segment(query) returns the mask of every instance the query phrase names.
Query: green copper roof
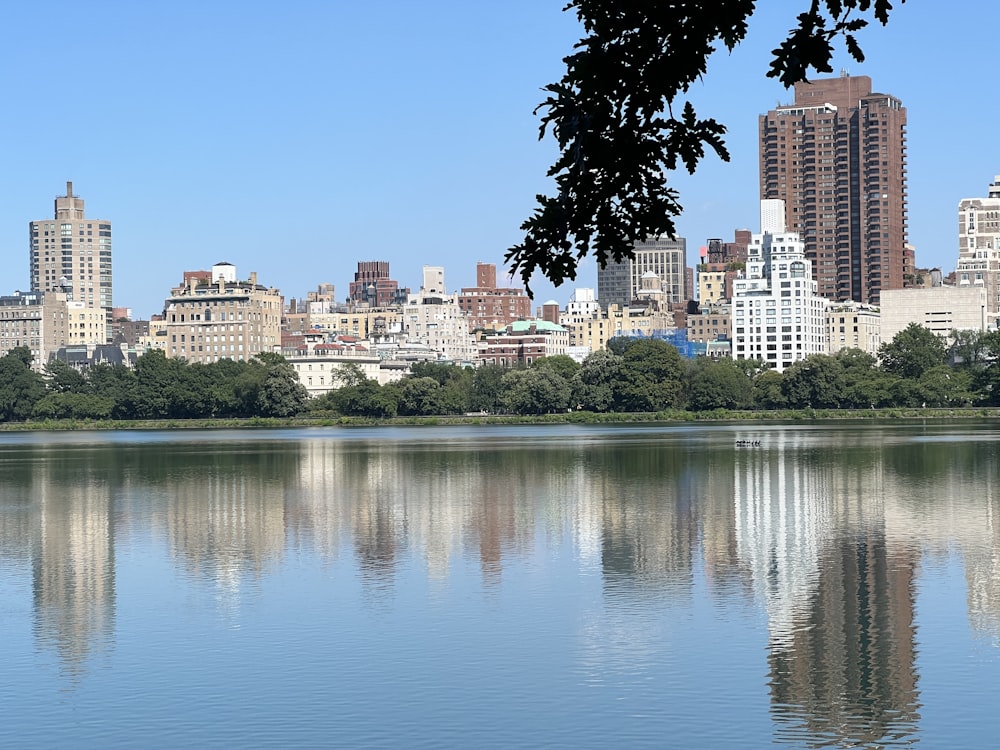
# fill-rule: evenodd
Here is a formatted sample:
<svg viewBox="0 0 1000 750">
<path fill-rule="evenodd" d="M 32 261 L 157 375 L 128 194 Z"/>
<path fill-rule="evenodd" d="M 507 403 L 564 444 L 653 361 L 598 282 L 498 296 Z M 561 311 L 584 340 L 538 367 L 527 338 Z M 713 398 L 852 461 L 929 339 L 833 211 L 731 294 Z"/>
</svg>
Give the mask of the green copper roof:
<svg viewBox="0 0 1000 750">
<path fill-rule="evenodd" d="M 512 332 L 528 332 L 533 325 L 537 331 L 546 331 L 559 332 L 567 330 L 556 324 L 542 320 L 519 320 L 509 325 Z"/>
</svg>

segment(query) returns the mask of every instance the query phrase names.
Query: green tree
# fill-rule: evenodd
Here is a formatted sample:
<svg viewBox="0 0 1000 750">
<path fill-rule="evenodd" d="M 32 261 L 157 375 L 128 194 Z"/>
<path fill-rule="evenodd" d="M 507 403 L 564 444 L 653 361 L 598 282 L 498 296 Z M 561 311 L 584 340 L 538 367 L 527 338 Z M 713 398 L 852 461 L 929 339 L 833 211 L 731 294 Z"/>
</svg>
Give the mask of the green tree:
<svg viewBox="0 0 1000 750">
<path fill-rule="evenodd" d="M 614 408 L 622 364 L 622 358 L 608 350 L 600 350 L 589 354 L 572 380 L 572 404 L 586 410 L 596 412 L 606 412 Z"/>
<path fill-rule="evenodd" d="M 784 374 L 775 370 L 766 369 L 753 379 L 755 404 L 761 409 L 776 409 L 785 408 L 788 404 L 783 388 Z"/>
<path fill-rule="evenodd" d="M 974 387 L 978 395 L 978 399 L 982 402 L 989 405 L 1000 405 L 1000 330 L 992 330 L 983 335 L 984 359 L 982 367 L 974 375 Z"/>
<path fill-rule="evenodd" d="M 189 366 L 185 359 L 168 358 L 162 350 L 152 349 L 137 358 L 135 366 L 136 383 L 133 399 L 134 414 L 137 418 L 148 419 L 183 418 L 193 416 L 192 409 L 195 402 L 192 396 L 188 371 Z"/>
<path fill-rule="evenodd" d="M 609 352 L 618 356 L 622 356 L 630 344 L 635 340 L 630 337 L 624 336 L 615 336 L 608 340 L 606 347 Z"/>
<path fill-rule="evenodd" d="M 751 0 L 678 0 L 674 2 L 619 2 L 615 0 L 571 0 L 565 8 L 574 10 L 586 33 L 567 58 L 563 79 L 546 87 L 547 96 L 538 109 L 543 111 L 539 137 L 552 133 L 560 154 L 548 173 L 556 182 L 556 196 L 537 195 L 538 207 L 522 225 L 524 240 L 506 252 L 512 271 L 519 271 L 527 288 L 536 269 L 555 284 L 576 277 L 577 264 L 592 252 L 599 266 L 631 256 L 633 244 L 648 237 L 675 234 L 675 218 L 682 210 L 677 191 L 667 185 L 668 175 L 682 165 L 693 173 L 708 149 L 727 161 L 729 156 L 723 140 L 725 127 L 713 118 L 700 119 L 686 95 L 691 86 L 707 74 L 709 59 L 720 45 L 731 51 L 745 38 L 756 3 Z M 834 41 L 842 37 L 847 50 L 858 62 L 864 58 L 854 34 L 873 20 L 886 24 L 892 5 L 890 0 L 811 0 L 786 39 L 775 49 L 768 74 L 787 86 L 806 79 L 809 70 L 830 73 Z"/>
<path fill-rule="evenodd" d="M 727 358 L 718 360 L 699 358 L 691 362 L 686 369 L 687 393 L 687 407 L 694 411 L 704 411 L 716 409 L 748 409 L 754 403 L 754 389 L 753 382 L 739 365 L 731 359 Z"/>
<path fill-rule="evenodd" d="M 444 413 L 442 400 L 444 393 L 442 385 L 433 377 L 411 377 L 403 379 L 399 384 L 399 391 L 398 414 L 405 416 L 420 416 L 439 415 Z"/>
<path fill-rule="evenodd" d="M 682 360 L 676 348 L 665 342 L 654 339 L 633 339 L 628 343 L 623 352 L 620 372 L 621 378 L 616 394 L 616 408 L 623 411 L 658 411 L 676 406 L 682 391 Z"/>
<path fill-rule="evenodd" d="M 831 355 L 817 354 L 797 362 L 785 369 L 783 383 L 783 392 L 789 406 L 800 408 L 837 408 L 842 405 L 843 395 L 843 364 Z"/>
<path fill-rule="evenodd" d="M 949 356 L 955 367 L 970 371 L 978 371 L 987 365 L 987 333 L 983 331 L 964 329 L 956 329 L 951 332 L 951 344 L 949 348 Z"/>
<path fill-rule="evenodd" d="M 462 380 L 468 375 L 469 369 L 451 363 L 435 362 L 417 362 L 412 365 L 410 369 L 410 374 L 415 378 L 428 377 L 432 378 L 443 386 L 454 380 Z"/>
<path fill-rule="evenodd" d="M 249 366 L 248 361 L 225 358 L 206 365 L 192 365 L 192 376 L 196 383 L 195 388 L 202 394 L 205 401 L 206 416 L 219 417 L 240 417 L 243 413 L 242 405 L 237 393 L 237 385 Z"/>
<path fill-rule="evenodd" d="M 502 377 L 502 387 L 501 404 L 506 411 L 516 414 L 535 415 L 565 411 L 568 407 L 571 391 L 568 381 L 553 371 L 545 368 L 533 368 L 526 370 L 511 370 Z"/>
<path fill-rule="evenodd" d="M 884 342 L 879 349 L 879 359 L 883 370 L 907 379 L 916 380 L 925 372 L 934 367 L 946 364 L 947 352 L 944 340 L 926 328 L 912 322 L 889 342 Z"/>
<path fill-rule="evenodd" d="M 576 373 L 580 370 L 581 365 L 571 357 L 567 355 L 555 355 L 553 356 L 547 356 L 535 361 L 532 367 L 538 368 L 549 369 L 567 380 L 571 380 Z"/>
<path fill-rule="evenodd" d="M 959 370 L 953 370 L 945 365 L 939 365 L 925 371 L 918 380 L 916 385 L 921 404 L 931 407 L 958 407 L 968 405 L 973 399 L 973 395 L 970 390 L 971 376 L 967 371 Z"/>
<path fill-rule="evenodd" d="M 473 374 L 470 393 L 469 410 L 495 413 L 501 409 L 502 377 L 507 371 L 503 366 L 486 364 L 477 368 Z"/>
<path fill-rule="evenodd" d="M 327 394 L 327 401 L 337 413 L 347 416 L 358 416 L 380 418 L 395 417 L 398 412 L 398 404 L 400 395 L 399 388 L 392 384 L 381 386 L 374 380 L 366 379 L 356 384 L 344 386 Z"/>
<path fill-rule="evenodd" d="M 893 376 L 878 370 L 875 357 L 856 348 L 848 348 L 838 352 L 834 357 L 840 367 L 840 407 L 861 409 L 888 406 L 892 404 L 891 390 Z"/>
<path fill-rule="evenodd" d="M 249 409 L 252 415 L 268 417 L 290 417 L 303 411 L 309 394 L 300 382 L 293 366 L 281 355 L 263 351 L 250 360 L 250 366 L 244 376 L 243 402 Z"/>
<path fill-rule="evenodd" d="M 112 419 L 128 419 L 137 417 L 136 398 L 137 376 L 133 370 L 122 364 L 111 365 L 105 364 L 98 364 L 88 368 L 85 373 L 87 392 L 94 395 L 110 399 L 114 405 L 112 409 Z"/>
<path fill-rule="evenodd" d="M 333 373 L 333 377 L 340 387 L 348 387 L 360 385 L 368 379 L 361 367 L 354 363 L 344 363 L 337 368 Z"/>
<path fill-rule="evenodd" d="M 46 392 L 43 376 L 31 369 L 33 358 L 30 350 L 26 347 L 16 347 L 0 359 L 0 421 L 24 421 L 32 415 L 35 404 L 43 398 Z"/>
<path fill-rule="evenodd" d="M 113 399 L 84 393 L 60 392 L 51 392 L 35 404 L 33 416 L 40 419 L 110 419 L 115 405 Z"/>
<path fill-rule="evenodd" d="M 81 372 L 69 364 L 61 360 L 53 359 L 44 368 L 46 387 L 51 391 L 61 393 L 71 392 L 76 393 L 82 393 L 86 387 L 86 381 Z"/>
</svg>

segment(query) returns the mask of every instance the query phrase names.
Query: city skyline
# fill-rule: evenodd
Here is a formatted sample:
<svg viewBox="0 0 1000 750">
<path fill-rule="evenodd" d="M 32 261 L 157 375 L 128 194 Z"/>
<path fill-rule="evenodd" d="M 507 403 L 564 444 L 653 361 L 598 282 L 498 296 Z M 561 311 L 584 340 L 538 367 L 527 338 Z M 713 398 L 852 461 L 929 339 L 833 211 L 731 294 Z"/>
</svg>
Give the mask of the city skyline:
<svg viewBox="0 0 1000 750">
<path fill-rule="evenodd" d="M 529 214 L 534 194 L 551 189 L 544 174 L 555 152 L 551 141 L 537 142 L 538 119 L 531 113 L 580 34 L 575 18 L 556 4 L 515 2 L 500 8 L 470 8 L 451 2 L 372 8 L 300 6 L 275 16 L 253 6 L 233 15 L 228 4 L 210 7 L 183 3 L 165 8 L 78 7 L 64 2 L 48 9 L 13 8 L 12 27 L 44 27 L 63 43 L 43 58 L 32 39 L 14 37 L 1 53 L 18 76 L 6 82 L 11 101 L 37 102 L 58 88 L 68 68 L 97 93 L 78 114 L 67 118 L 13 118 L 2 126 L 9 145 L 5 173 L 12 176 L 0 207 L 0 244 L 8 263 L 0 285 L 5 293 L 29 288 L 24 227 L 33 217 L 44 216 L 67 180 L 87 199 L 89 214 L 115 221 L 115 305 L 132 307 L 139 318 L 157 312 L 184 271 L 228 260 L 297 299 L 324 281 L 334 284 L 342 300 L 358 261 L 387 260 L 400 284 L 415 287 L 423 265 L 444 265 L 455 289 L 474 286 L 476 260 L 503 265 L 503 252 L 520 238 L 519 225 Z M 960 199 L 977 196 L 1000 169 L 990 130 L 995 104 L 977 90 L 973 74 L 990 45 L 988 16 L 1000 10 L 976 8 L 980 23 L 970 25 L 961 5 L 932 23 L 925 8 L 901 5 L 886 28 L 873 28 L 860 35 L 868 60 L 862 66 L 840 55 L 832 65 L 872 79 L 908 106 L 909 237 L 919 266 L 954 270 L 958 256 L 956 210 Z M 729 127 L 730 164 L 708 157 L 695 176 L 674 175 L 685 209 L 677 230 L 687 240 L 689 265 L 709 237 L 730 237 L 735 228 L 755 229 L 758 194 L 757 117 L 793 95 L 765 76 L 769 56 L 800 8 L 760 8 L 753 18 L 750 37 L 733 55 L 720 55 L 690 96 L 702 116 L 715 116 Z M 556 290 L 540 279 L 533 284 L 535 306 L 553 297 L 565 303 L 575 287 L 596 287 L 596 267 L 588 259 L 576 280 Z M 976 101 L 976 116 L 957 118 L 950 101 Z M 949 46 L 945 67 L 923 51 Z M 78 29 L 101 27 L 100 45 Z M 134 33 L 137 28 L 157 28 L 155 36 Z"/>
</svg>

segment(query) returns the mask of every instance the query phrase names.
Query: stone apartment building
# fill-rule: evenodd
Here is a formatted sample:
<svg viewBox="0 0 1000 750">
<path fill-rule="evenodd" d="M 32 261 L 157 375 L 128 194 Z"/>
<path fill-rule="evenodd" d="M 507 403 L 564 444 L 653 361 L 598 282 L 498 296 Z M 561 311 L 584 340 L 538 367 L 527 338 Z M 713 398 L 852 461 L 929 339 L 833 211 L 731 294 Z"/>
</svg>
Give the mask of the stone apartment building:
<svg viewBox="0 0 1000 750">
<path fill-rule="evenodd" d="M 107 325 L 106 312 L 98 306 L 90 306 L 82 302 L 69 300 L 67 294 L 59 292 L 40 292 L 36 291 L 0 297 L 0 356 L 4 356 L 15 348 L 26 347 L 32 351 L 34 369 L 40 372 L 56 351 L 68 346 L 90 348 L 105 344 L 107 337 Z"/>
<path fill-rule="evenodd" d="M 832 303 L 826 310 L 826 322 L 828 346 L 828 353 L 832 355 L 844 349 L 854 348 L 875 356 L 881 343 L 881 316 L 878 308 L 855 302 Z"/>
<path fill-rule="evenodd" d="M 172 294 L 165 302 L 164 321 L 164 349 L 168 357 L 184 358 L 190 362 L 211 363 L 221 359 L 248 360 L 262 352 L 274 352 L 280 348 L 283 299 L 278 289 L 258 285 L 255 271 L 246 281 L 236 280 L 236 267 L 228 263 L 219 263 L 212 267 L 210 281 L 195 275 L 188 275 L 187 284 L 173 289 Z"/>
<path fill-rule="evenodd" d="M 731 313 L 729 304 L 716 304 L 708 306 L 703 306 L 697 314 L 688 314 L 686 320 L 687 339 L 689 342 L 706 343 L 730 339 L 730 319 Z"/>
</svg>

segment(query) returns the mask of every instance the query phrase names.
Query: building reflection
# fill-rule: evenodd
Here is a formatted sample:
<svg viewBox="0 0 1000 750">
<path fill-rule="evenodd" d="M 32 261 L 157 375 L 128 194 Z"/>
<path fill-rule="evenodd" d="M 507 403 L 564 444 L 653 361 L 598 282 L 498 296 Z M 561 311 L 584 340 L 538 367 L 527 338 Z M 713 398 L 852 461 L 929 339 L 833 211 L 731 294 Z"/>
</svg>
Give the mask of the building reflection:
<svg viewBox="0 0 1000 750">
<path fill-rule="evenodd" d="M 511 566 L 531 565 L 540 554 L 558 554 L 580 568 L 600 593 L 580 616 L 592 663 L 604 669 L 610 643 L 617 643 L 616 665 L 641 658 L 657 608 L 614 605 L 692 600 L 699 561 L 711 596 L 753 596 L 767 614 L 769 687 L 777 740 L 794 744 L 867 744 L 913 735 L 919 722 L 914 623 L 915 577 L 921 554 L 963 553 L 971 623 L 982 636 L 1000 640 L 1000 502 L 992 444 L 982 443 L 949 454 L 956 465 L 948 470 L 908 446 L 811 443 L 808 431 L 772 432 L 759 450 L 733 451 L 730 445 L 702 450 L 663 441 L 569 441 L 537 451 L 519 439 L 428 444 L 414 440 L 268 440 L 170 446 L 59 449 L 59 461 L 25 454 L 4 484 L 4 514 L 0 515 L 0 555 L 31 568 L 36 639 L 73 672 L 112 641 L 115 618 L 115 544 L 134 528 L 164 538 L 176 569 L 195 582 L 207 582 L 238 603 L 242 588 L 281 566 L 291 551 L 304 550 L 354 566 L 365 597 L 387 601 L 396 596 L 403 574 L 426 574 L 430 587 L 447 585 L 457 566 L 467 566 L 486 588 L 501 586 Z"/>
<path fill-rule="evenodd" d="M 82 673 L 89 658 L 108 649 L 112 643 L 115 617 L 115 561 L 111 489 L 103 474 L 101 463 L 91 451 L 77 451 L 59 461 L 41 460 L 31 462 L 33 470 L 24 489 L 32 500 L 30 547 L 36 640 L 42 648 L 52 648 L 58 654 L 62 668 L 74 675 Z"/>
<path fill-rule="evenodd" d="M 285 547 L 282 486 L 250 473 L 224 473 L 187 477 L 182 481 L 172 482 L 166 488 L 169 504 L 163 517 L 167 541 L 176 559 L 192 578 L 212 581 L 222 589 L 237 592 L 243 579 L 260 577 L 269 563 L 280 561 Z"/>
<path fill-rule="evenodd" d="M 891 447 L 886 453 L 896 489 L 886 500 L 887 532 L 900 544 L 918 544 L 931 559 L 944 559 L 958 551 L 964 566 L 968 615 L 973 632 L 1000 647 L 1000 464 L 997 460 L 997 442 L 974 440 L 949 441 L 945 451 L 933 437 L 919 443 Z"/>
<path fill-rule="evenodd" d="M 808 746 L 875 746 L 881 742 L 913 737 L 919 722 L 914 623 L 914 575 L 918 558 L 912 546 L 892 546 L 887 540 L 883 502 L 884 486 L 879 447 L 847 449 L 837 456 L 777 440 L 764 451 L 744 454 L 736 470 L 736 512 L 739 549 L 756 591 L 768 612 L 770 690 L 777 741 Z"/>
<path fill-rule="evenodd" d="M 691 485 L 692 480 L 687 451 L 683 446 L 635 445 L 628 452 L 611 446 L 594 447 L 588 454 L 588 479 L 593 488 L 592 498 L 599 504 L 601 523 L 602 566 L 606 595 L 619 596 L 659 590 L 675 597 L 690 598 L 693 579 L 693 559 L 698 532 L 696 511 L 697 499 Z"/>
</svg>

